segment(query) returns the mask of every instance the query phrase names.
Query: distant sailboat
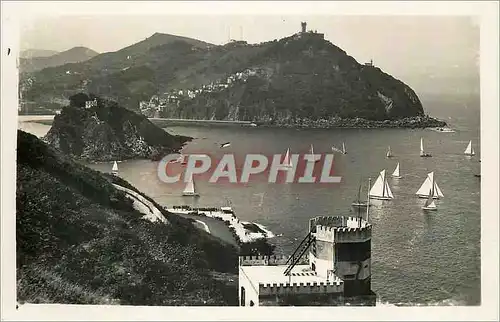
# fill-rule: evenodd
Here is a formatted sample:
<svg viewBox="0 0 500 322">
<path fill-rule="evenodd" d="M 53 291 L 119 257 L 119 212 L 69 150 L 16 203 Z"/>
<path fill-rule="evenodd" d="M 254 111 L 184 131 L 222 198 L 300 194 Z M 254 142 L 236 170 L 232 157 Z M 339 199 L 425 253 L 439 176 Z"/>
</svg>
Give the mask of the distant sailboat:
<svg viewBox="0 0 500 322">
<path fill-rule="evenodd" d="M 345 143 L 343 141 L 342 148 L 342 152 L 343 154 L 347 154 L 347 152 L 345 147 Z"/>
<path fill-rule="evenodd" d="M 386 154 L 386 157 L 389 158 L 393 157 L 393 154 L 392 154 L 390 146 L 389 145 L 388 150 Z"/>
<path fill-rule="evenodd" d="M 469 143 L 465 151 L 464 150 L 464 154 L 470 156 L 474 156 L 475 154 L 474 149 L 472 147 L 472 141 L 469 141 Z"/>
<path fill-rule="evenodd" d="M 182 194 L 184 196 L 192 196 L 197 197 L 200 195 L 195 191 L 195 187 L 194 180 L 192 177 L 188 182 Z"/>
<path fill-rule="evenodd" d="M 313 146 L 311 143 L 309 154 L 313 156 L 313 157 L 315 156 Z M 315 162 L 319 161 L 319 159 L 318 159 L 313 162 Z"/>
<path fill-rule="evenodd" d="M 435 181 L 434 174 L 434 172 L 430 172 L 432 173 L 429 173 L 426 179 L 422 185 L 416 193 L 417 196 L 421 198 L 428 198 L 429 194 L 432 193 L 432 197 L 435 199 L 443 198 L 444 196 L 441 190 Z"/>
<path fill-rule="evenodd" d="M 290 158 L 290 149 L 287 149 L 287 151 L 285 155 L 285 158 L 284 158 L 282 167 L 289 168 L 291 168 L 293 166 Z"/>
<path fill-rule="evenodd" d="M 369 206 L 368 202 L 365 202 L 361 201 L 361 189 L 362 187 L 360 182 L 359 186 L 357 200 L 351 203 L 353 204 L 350 204 L 354 207 L 358 208 L 362 208 L 367 207 Z M 370 186 L 367 187 L 370 188 Z"/>
<path fill-rule="evenodd" d="M 427 200 L 422 208 L 424 210 L 428 210 L 433 211 L 437 210 L 437 205 L 436 207 L 435 201 L 434 201 L 432 196 L 431 193 L 430 193 Z"/>
<path fill-rule="evenodd" d="M 421 138 L 420 145 L 420 157 L 431 157 L 431 154 L 425 152 L 424 148 L 423 139 L 424 138 Z"/>
<path fill-rule="evenodd" d="M 369 197 L 373 199 L 386 200 L 390 200 L 394 198 L 394 197 L 386 179 L 386 170 L 382 170 L 379 176 L 371 189 L 369 193 Z"/>
<path fill-rule="evenodd" d="M 392 177 L 398 179 L 402 178 L 402 176 L 400 174 L 400 164 L 398 161 L 398 163 L 393 173 L 392 172 Z"/>
<path fill-rule="evenodd" d="M 118 165 L 116 161 L 115 160 L 112 168 L 112 174 L 117 175 L 118 173 Z"/>
</svg>

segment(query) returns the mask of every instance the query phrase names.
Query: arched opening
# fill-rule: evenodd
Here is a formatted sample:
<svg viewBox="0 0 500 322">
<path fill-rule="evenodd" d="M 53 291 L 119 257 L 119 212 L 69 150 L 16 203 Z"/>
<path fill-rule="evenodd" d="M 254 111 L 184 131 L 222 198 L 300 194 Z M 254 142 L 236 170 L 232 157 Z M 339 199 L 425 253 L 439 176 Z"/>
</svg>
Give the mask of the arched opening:
<svg viewBox="0 0 500 322">
<path fill-rule="evenodd" d="M 315 271 L 316 271 L 316 268 L 315 263 L 312 263 L 311 266 L 312 270 Z"/>
<path fill-rule="evenodd" d="M 243 287 L 241 287 L 241 297 L 240 306 L 245 306 L 245 288 Z"/>
</svg>

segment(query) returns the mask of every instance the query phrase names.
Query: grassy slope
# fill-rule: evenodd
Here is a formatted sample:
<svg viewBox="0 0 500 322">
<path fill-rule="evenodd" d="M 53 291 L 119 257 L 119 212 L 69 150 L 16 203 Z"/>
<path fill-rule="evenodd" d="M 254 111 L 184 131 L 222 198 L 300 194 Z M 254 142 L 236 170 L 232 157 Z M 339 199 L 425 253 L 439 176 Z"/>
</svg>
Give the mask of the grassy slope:
<svg viewBox="0 0 500 322">
<path fill-rule="evenodd" d="M 212 277 L 215 270 L 225 273 L 235 273 L 237 268 L 236 249 L 196 228 L 185 219 L 169 214 L 168 218 L 171 224 L 167 226 L 142 220 L 140 214 L 133 210 L 131 202 L 112 186 L 109 180 L 97 172 L 77 164 L 61 155 L 32 135 L 18 130 L 17 207 L 17 276 L 18 300 L 42 303 L 81 303 L 94 304 L 115 303 L 135 305 L 236 305 L 236 288 Z"/>
</svg>

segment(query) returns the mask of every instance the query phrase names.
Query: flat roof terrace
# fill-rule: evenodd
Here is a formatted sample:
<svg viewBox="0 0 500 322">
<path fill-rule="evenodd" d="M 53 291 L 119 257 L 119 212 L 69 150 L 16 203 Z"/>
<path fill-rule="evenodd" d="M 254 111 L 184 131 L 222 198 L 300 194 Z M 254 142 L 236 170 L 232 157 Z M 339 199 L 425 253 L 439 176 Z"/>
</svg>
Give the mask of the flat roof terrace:
<svg viewBox="0 0 500 322">
<path fill-rule="evenodd" d="M 261 265 L 263 266 L 240 266 L 240 273 L 244 274 L 254 287 L 258 288 L 260 284 L 277 284 L 284 283 L 282 284 L 293 283 L 325 283 L 326 279 L 317 275 L 316 272 L 311 269 L 309 265 L 297 265 L 293 268 L 291 277 L 284 275 L 284 272 L 289 265 L 279 265 L 267 266 Z M 335 280 L 331 280 L 328 282 L 342 281 L 339 277 L 335 276 Z"/>
</svg>

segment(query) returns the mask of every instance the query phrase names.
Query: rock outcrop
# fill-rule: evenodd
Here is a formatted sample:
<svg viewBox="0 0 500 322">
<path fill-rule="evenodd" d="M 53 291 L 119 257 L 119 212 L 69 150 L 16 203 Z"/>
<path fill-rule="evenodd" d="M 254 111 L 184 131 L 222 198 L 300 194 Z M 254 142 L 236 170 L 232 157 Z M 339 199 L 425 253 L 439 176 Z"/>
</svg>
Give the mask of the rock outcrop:
<svg viewBox="0 0 500 322">
<path fill-rule="evenodd" d="M 158 159 L 169 153 L 176 152 L 191 138 L 171 135 L 164 130 L 151 123 L 145 116 L 137 114 L 119 106 L 115 102 L 104 100 L 94 96 L 81 93 L 71 97 L 69 106 L 63 108 L 60 114 L 55 117 L 51 128 L 44 138 L 48 143 L 64 153 L 82 160 L 91 161 L 106 161 L 145 158 Z"/>
</svg>

